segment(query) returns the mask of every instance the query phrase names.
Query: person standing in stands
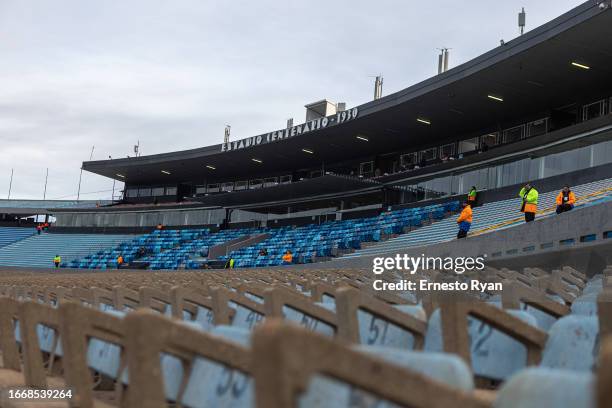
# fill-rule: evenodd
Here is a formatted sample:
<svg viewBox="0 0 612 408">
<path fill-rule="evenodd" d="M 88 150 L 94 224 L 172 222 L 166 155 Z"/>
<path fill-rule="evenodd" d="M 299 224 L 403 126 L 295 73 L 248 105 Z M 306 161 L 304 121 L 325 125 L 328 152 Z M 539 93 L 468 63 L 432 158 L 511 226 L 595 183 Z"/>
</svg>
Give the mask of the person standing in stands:
<svg viewBox="0 0 612 408">
<path fill-rule="evenodd" d="M 235 260 L 233 258 L 229 258 L 225 264 L 224 267 L 226 269 L 232 269 L 234 268 Z"/>
<path fill-rule="evenodd" d="M 471 208 L 475 207 L 476 206 L 477 196 L 477 190 L 476 186 L 472 186 L 468 194 L 467 199 L 468 203 L 469 203 Z"/>
<path fill-rule="evenodd" d="M 42 229 L 42 227 L 39 223 L 36 227 L 37 234 L 40 235 L 41 235 Z"/>
<path fill-rule="evenodd" d="M 459 227 L 459 230 L 457 235 L 457 239 L 467 238 L 466 237 L 470 228 L 473 219 L 473 215 L 471 205 L 469 202 L 463 202 L 463 209 L 460 215 L 457 219 L 457 223 Z"/>
<path fill-rule="evenodd" d="M 556 199 L 557 208 L 555 213 L 560 214 L 564 212 L 572 210 L 576 201 L 575 194 L 571 191 L 569 186 L 565 185 L 562 190 L 559 194 Z"/>
<path fill-rule="evenodd" d="M 291 251 L 289 250 L 288 249 L 282 257 L 283 264 L 291 264 L 293 260 L 293 256 Z"/>
<path fill-rule="evenodd" d="M 122 255 L 120 254 L 117 259 L 117 265 L 118 269 L 121 268 L 124 262 L 124 259 Z"/>
<path fill-rule="evenodd" d="M 53 258 L 53 262 L 55 266 L 55 268 L 59 268 L 61 263 L 61 256 L 59 254 L 55 254 L 57 255 Z"/>
<path fill-rule="evenodd" d="M 521 212 L 525 213 L 525 222 L 529 222 L 534 221 L 537 208 L 538 198 L 539 194 L 537 190 L 530 185 L 528 182 L 519 192 L 519 196 L 522 200 Z"/>
</svg>

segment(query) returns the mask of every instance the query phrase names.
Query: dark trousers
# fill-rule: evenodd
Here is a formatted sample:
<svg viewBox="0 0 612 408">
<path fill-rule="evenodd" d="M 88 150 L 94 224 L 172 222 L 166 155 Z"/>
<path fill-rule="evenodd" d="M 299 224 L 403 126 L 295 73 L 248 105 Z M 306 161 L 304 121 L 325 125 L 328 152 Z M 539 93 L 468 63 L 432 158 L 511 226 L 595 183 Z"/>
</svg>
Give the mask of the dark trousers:
<svg viewBox="0 0 612 408">
<path fill-rule="evenodd" d="M 535 213 L 531 212 L 525 212 L 525 222 L 530 222 L 534 221 L 535 217 Z"/>
<path fill-rule="evenodd" d="M 60 264 L 61 263 L 55 262 L 54 265 L 55 263 L 55 268 L 59 268 Z"/>
<path fill-rule="evenodd" d="M 557 206 L 556 211 L 557 214 L 560 214 L 564 212 L 569 211 L 573 209 L 573 206 L 570 204 L 562 204 Z"/>
<path fill-rule="evenodd" d="M 459 239 L 466 238 L 468 231 L 461 229 L 460 228 L 457 235 L 457 239 Z"/>
</svg>

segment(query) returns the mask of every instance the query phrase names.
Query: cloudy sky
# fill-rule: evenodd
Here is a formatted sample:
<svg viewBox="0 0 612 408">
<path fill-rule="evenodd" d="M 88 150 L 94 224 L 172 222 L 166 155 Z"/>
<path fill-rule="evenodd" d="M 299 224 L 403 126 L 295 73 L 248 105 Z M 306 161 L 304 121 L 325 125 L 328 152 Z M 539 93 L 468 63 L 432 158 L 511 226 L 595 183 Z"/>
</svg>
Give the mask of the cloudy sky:
<svg viewBox="0 0 612 408">
<path fill-rule="evenodd" d="M 50 169 L 47 198 L 76 198 L 81 161 L 87 160 L 94 145 L 93 160 L 131 155 L 133 146 L 139 140 L 143 155 L 198 147 L 222 142 L 224 124 L 232 124 L 232 138 L 241 138 L 284 127 L 289 116 L 302 123 L 305 115 L 304 104 L 325 98 L 354 106 L 372 99 L 374 74 L 384 74 L 384 94 L 389 94 L 434 75 L 436 70 L 438 47 L 452 47 L 450 66 L 458 65 L 518 35 L 517 14 L 522 6 L 527 10 L 527 29 L 531 29 L 582 3 L 577 0 L 472 0 L 468 1 L 348 0 L 329 1 L 315 0 L 235 0 L 231 1 L 191 0 L 0 0 L 0 198 L 7 198 L 11 169 L 15 169 L 11 198 L 42 198 L 46 168 Z M 80 198 L 110 198 L 111 180 L 84 172 Z"/>
</svg>

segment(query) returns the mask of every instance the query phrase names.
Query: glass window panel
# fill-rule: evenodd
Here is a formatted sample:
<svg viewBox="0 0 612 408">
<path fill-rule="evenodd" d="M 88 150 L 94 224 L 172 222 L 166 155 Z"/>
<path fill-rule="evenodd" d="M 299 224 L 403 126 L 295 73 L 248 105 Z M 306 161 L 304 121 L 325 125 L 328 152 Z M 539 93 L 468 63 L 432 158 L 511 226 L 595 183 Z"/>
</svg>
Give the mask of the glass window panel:
<svg viewBox="0 0 612 408">
<path fill-rule="evenodd" d="M 248 185 L 248 182 L 246 181 L 237 181 L 235 184 L 235 190 L 243 190 L 247 189 Z"/>
<path fill-rule="evenodd" d="M 165 188 L 163 187 L 154 187 L 156 188 L 152 188 L 152 195 L 156 197 L 163 196 L 165 193 Z"/>
<path fill-rule="evenodd" d="M 524 125 L 520 125 L 513 128 L 508 129 L 504 130 L 503 135 L 504 139 L 504 143 L 512 143 L 521 140 L 523 137 Z"/>
<path fill-rule="evenodd" d="M 477 137 L 469 139 L 459 141 L 458 146 L 458 150 L 460 154 L 477 150 L 479 147 L 479 139 L 480 138 Z"/>
<path fill-rule="evenodd" d="M 371 176 L 373 173 L 373 162 L 371 161 L 369 162 L 364 162 L 360 164 L 360 174 L 364 176 Z"/>
<path fill-rule="evenodd" d="M 224 182 L 221 187 L 221 191 L 228 192 L 233 191 L 234 189 L 234 182 Z"/>
<path fill-rule="evenodd" d="M 139 197 L 147 197 L 151 196 L 151 188 L 140 188 L 138 194 Z"/>
<path fill-rule="evenodd" d="M 205 194 L 206 192 L 206 186 L 196 186 L 196 194 Z"/>
<path fill-rule="evenodd" d="M 583 106 L 583 120 L 588 120 L 596 118 L 602 116 L 605 112 L 605 100 L 602 100 Z"/>
<path fill-rule="evenodd" d="M 539 136 L 537 135 L 545 134 L 547 131 L 547 126 L 548 120 L 549 119 L 546 118 L 538 120 L 529 123 L 527 126 L 527 136 L 530 137 Z"/>
<path fill-rule="evenodd" d="M 291 183 L 292 179 L 292 176 L 290 175 L 280 176 L 280 184 L 284 184 Z"/>
<path fill-rule="evenodd" d="M 429 148 L 431 149 L 427 149 L 420 152 L 421 160 L 423 160 L 423 159 L 428 161 L 433 160 L 436 158 L 436 154 L 437 150 L 436 148 Z"/>
<path fill-rule="evenodd" d="M 417 162 L 417 153 L 407 153 L 409 154 L 404 154 L 400 156 L 400 165 L 406 168 L 408 168 L 416 164 Z"/>
<path fill-rule="evenodd" d="M 166 195 L 171 196 L 173 196 L 177 194 L 177 187 L 167 187 L 166 190 Z"/>
<path fill-rule="evenodd" d="M 453 142 L 452 144 L 448 144 L 441 146 L 440 151 L 440 158 L 449 158 L 455 154 L 455 145 Z"/>
<path fill-rule="evenodd" d="M 500 142 L 499 138 L 499 134 L 498 132 L 494 132 L 481 136 L 480 139 L 480 147 L 483 148 L 484 146 L 491 147 L 498 145 Z"/>
</svg>

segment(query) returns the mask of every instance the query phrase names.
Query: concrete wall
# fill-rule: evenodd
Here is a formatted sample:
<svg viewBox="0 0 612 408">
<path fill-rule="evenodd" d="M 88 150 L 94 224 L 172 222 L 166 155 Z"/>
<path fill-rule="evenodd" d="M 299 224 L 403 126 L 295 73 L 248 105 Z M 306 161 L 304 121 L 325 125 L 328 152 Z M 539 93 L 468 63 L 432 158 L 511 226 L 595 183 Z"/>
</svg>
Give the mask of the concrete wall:
<svg viewBox="0 0 612 408">
<path fill-rule="evenodd" d="M 56 226 L 61 227 L 152 227 L 161 224 L 168 226 L 197 225 L 210 225 L 221 224 L 225 216 L 225 210 L 221 209 L 173 209 L 169 210 L 130 211 L 120 212 L 103 212 L 99 210 L 92 212 L 56 213 Z"/>
</svg>

